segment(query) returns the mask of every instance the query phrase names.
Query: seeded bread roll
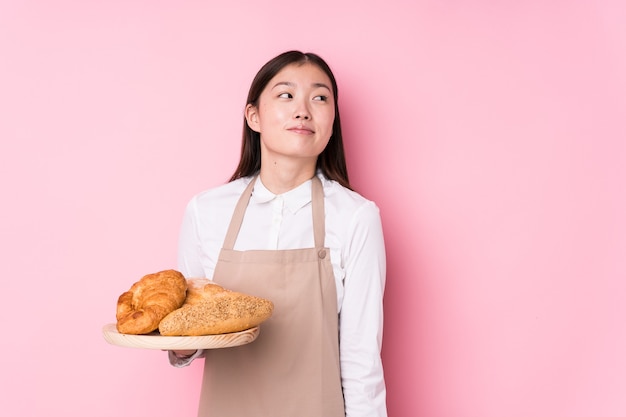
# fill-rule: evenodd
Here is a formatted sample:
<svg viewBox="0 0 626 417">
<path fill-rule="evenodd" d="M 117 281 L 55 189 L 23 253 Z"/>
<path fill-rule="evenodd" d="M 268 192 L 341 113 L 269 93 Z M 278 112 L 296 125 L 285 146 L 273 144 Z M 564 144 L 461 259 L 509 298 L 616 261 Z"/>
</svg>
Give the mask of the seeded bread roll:
<svg viewBox="0 0 626 417">
<path fill-rule="evenodd" d="M 161 320 L 171 312 L 181 307 L 186 297 L 187 281 L 180 272 L 173 270 L 167 270 L 146 275 L 131 286 L 130 290 L 124 293 L 118 298 L 116 314 L 117 322 L 116 326 L 119 333 L 128 334 L 147 334 L 157 329 Z"/>
<path fill-rule="evenodd" d="M 216 284 L 212 283 L 207 279 L 189 279 L 187 297 L 182 307 L 168 314 L 159 324 L 159 333 L 164 336 L 195 336 L 221 334 L 242 331 L 256 326 L 269 318 L 273 311 L 273 302 L 259 297 L 228 290 Z"/>
</svg>

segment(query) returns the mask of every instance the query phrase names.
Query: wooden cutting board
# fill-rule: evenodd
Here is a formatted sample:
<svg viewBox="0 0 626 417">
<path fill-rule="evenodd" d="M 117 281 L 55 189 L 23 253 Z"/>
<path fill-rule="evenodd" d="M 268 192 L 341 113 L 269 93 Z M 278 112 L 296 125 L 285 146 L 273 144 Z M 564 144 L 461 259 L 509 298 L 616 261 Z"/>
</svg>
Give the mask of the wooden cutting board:
<svg viewBox="0 0 626 417">
<path fill-rule="evenodd" d="M 216 335 L 198 336 L 161 336 L 157 331 L 146 335 L 131 335 L 119 333 L 116 328 L 116 323 L 105 324 L 102 330 L 104 338 L 110 344 L 123 347 L 149 349 L 172 350 L 214 349 L 231 347 L 243 345 L 250 343 L 257 338 L 260 330 L 259 326 L 246 330 L 240 332 Z"/>
</svg>

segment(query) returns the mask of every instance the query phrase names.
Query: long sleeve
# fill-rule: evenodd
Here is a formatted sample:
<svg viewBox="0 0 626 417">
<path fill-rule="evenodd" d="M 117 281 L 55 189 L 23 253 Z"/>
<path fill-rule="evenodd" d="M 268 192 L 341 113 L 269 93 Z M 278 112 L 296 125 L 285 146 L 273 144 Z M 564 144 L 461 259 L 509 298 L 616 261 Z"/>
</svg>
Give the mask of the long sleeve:
<svg viewBox="0 0 626 417">
<path fill-rule="evenodd" d="M 201 260 L 201 244 L 199 236 L 199 232 L 197 226 L 197 202 L 195 197 L 188 204 L 185 211 L 182 222 L 179 235 L 178 258 L 178 266 L 179 270 L 185 277 L 190 278 L 192 277 L 197 278 L 204 277 L 205 274 Z"/>
<path fill-rule="evenodd" d="M 353 216 L 352 224 L 349 230 L 350 236 L 345 255 L 344 295 L 339 319 L 341 371 L 346 410 L 346 417 L 387 417 L 386 392 L 381 357 L 383 325 L 383 298 L 386 275 L 386 260 L 382 227 L 378 208 L 371 202 L 366 202 Z"/>
<path fill-rule="evenodd" d="M 197 350 L 195 353 L 189 356 L 180 357 L 175 354 L 174 351 L 168 351 L 168 358 L 171 365 L 177 368 L 182 368 L 188 366 L 196 359 L 204 356 L 204 350 Z"/>
<path fill-rule="evenodd" d="M 204 273 L 201 261 L 201 250 L 199 236 L 197 228 L 196 207 L 196 199 L 194 198 L 187 205 L 183 218 L 179 236 L 178 265 L 179 270 L 186 278 L 195 277 L 204 277 Z M 179 368 L 188 366 L 196 359 L 204 356 L 204 350 L 197 350 L 194 354 L 186 357 L 179 357 L 172 351 L 168 351 L 168 357 L 170 365 Z"/>
</svg>

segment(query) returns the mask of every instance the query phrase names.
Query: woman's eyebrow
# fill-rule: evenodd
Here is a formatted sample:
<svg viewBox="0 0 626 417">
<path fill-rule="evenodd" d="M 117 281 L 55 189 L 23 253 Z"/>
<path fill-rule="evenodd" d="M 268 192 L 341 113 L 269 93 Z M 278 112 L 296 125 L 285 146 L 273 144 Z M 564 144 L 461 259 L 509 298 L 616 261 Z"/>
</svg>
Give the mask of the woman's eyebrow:
<svg viewBox="0 0 626 417">
<path fill-rule="evenodd" d="M 324 83 L 313 83 L 313 87 L 318 88 L 324 88 L 328 90 L 330 92 L 332 92 L 331 88 Z"/>
<path fill-rule="evenodd" d="M 284 82 L 278 82 L 274 85 L 272 86 L 272 90 L 273 89 L 280 86 L 295 87 L 295 84 L 290 82 L 286 82 L 282 81 Z"/>
</svg>

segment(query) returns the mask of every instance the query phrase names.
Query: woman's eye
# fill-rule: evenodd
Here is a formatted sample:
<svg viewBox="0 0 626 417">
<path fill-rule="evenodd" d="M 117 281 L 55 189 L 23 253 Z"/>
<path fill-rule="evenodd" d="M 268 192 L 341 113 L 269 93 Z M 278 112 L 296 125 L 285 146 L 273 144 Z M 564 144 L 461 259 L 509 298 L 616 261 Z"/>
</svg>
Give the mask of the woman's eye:
<svg viewBox="0 0 626 417">
<path fill-rule="evenodd" d="M 328 96 L 321 95 L 319 96 L 314 97 L 314 100 L 317 101 L 324 101 L 324 102 L 328 101 Z"/>
<path fill-rule="evenodd" d="M 280 98 L 293 98 L 293 96 L 289 93 L 283 93 L 278 96 Z"/>
</svg>

